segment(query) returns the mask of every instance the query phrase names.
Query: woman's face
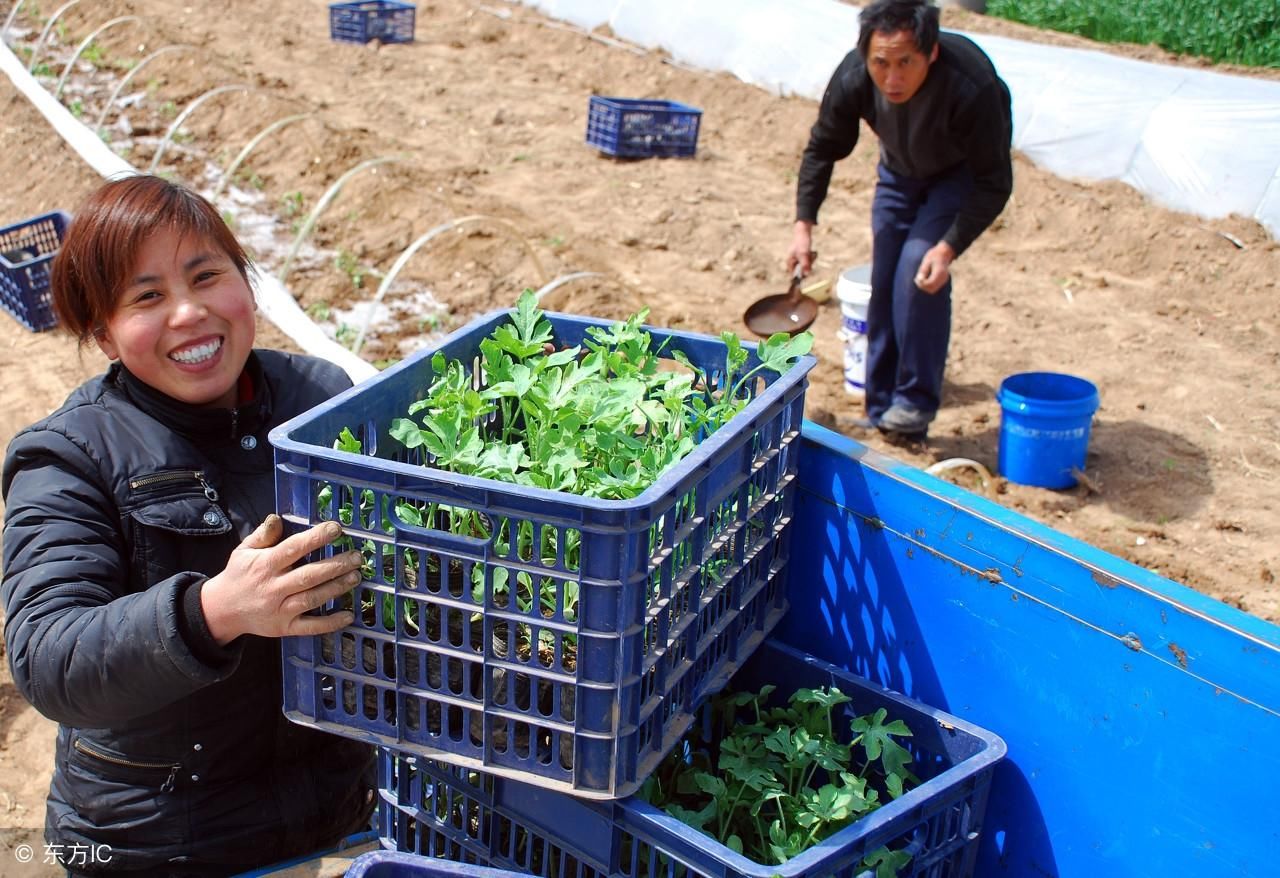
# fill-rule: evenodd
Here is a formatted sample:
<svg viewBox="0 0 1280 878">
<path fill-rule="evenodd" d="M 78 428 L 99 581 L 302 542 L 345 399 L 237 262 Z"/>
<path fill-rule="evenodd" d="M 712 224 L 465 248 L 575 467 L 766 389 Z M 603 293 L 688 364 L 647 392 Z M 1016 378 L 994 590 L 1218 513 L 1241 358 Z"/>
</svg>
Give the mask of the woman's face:
<svg viewBox="0 0 1280 878">
<path fill-rule="evenodd" d="M 170 397 L 196 406 L 231 407 L 237 403 L 237 383 L 255 339 L 254 299 L 251 290 L 229 256 L 206 239 L 162 229 L 147 239 L 139 251 L 132 272 L 118 298 L 116 308 L 96 337 L 99 347 L 111 360 L 119 359 L 135 377 Z"/>
</svg>

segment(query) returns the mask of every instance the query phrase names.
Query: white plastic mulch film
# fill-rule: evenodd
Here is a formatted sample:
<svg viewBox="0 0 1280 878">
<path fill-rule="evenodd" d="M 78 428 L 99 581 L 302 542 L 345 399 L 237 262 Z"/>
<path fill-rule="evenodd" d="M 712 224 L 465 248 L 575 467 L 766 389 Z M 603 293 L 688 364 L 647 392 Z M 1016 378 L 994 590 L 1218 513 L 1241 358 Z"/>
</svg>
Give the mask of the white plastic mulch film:
<svg viewBox="0 0 1280 878">
<path fill-rule="evenodd" d="M 1280 82 L 1124 59 L 1096 51 L 1033 44 L 981 34 L 967 34 L 989 54 L 1013 95 L 1014 146 L 1040 165 L 1063 177 L 1122 180 L 1163 206 L 1212 218 L 1237 213 L 1257 219 L 1276 237 L 1280 237 Z M 857 40 L 859 8 L 829 0 L 522 0 L 544 13 L 587 29 L 608 25 L 616 36 L 642 46 L 667 50 L 676 61 L 707 69 L 722 70 L 774 92 L 820 99 L 832 71 Z M 679 95 L 617 95 L 625 97 L 667 97 L 679 100 Z"/>
<path fill-rule="evenodd" d="M 96 172 L 107 179 L 141 172 L 116 153 L 92 131 L 55 99 L 25 68 L 21 61 L 0 40 L 0 70 L 46 119 L 66 142 Z M 257 301 L 265 316 L 307 352 L 327 359 L 343 368 L 354 381 L 359 382 L 377 373 L 375 367 L 332 340 L 304 313 L 293 297 L 273 274 L 257 269 L 252 276 Z"/>
</svg>

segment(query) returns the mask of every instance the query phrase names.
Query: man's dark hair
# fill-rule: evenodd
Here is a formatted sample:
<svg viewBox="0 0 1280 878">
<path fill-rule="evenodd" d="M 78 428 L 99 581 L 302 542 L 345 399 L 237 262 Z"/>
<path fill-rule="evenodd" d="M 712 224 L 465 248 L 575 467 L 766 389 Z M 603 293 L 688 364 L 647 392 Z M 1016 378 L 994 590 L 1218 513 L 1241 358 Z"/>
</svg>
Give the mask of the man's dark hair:
<svg viewBox="0 0 1280 878">
<path fill-rule="evenodd" d="M 875 33 L 891 34 L 906 30 L 912 32 L 918 49 L 927 56 L 931 53 L 938 40 L 939 28 L 939 9 L 924 0 L 877 0 L 864 8 L 859 16 L 859 32 L 857 46 L 860 55 L 865 59 L 868 53 L 871 36 Z"/>
</svg>

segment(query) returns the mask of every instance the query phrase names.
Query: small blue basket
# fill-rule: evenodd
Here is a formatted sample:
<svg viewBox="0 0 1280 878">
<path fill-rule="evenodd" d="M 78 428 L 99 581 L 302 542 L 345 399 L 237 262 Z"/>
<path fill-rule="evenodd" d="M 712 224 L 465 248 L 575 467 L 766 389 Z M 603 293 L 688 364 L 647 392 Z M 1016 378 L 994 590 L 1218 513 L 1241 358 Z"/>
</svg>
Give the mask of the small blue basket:
<svg viewBox="0 0 1280 878">
<path fill-rule="evenodd" d="M 329 4 L 331 39 L 338 41 L 364 43 L 376 39 L 383 43 L 408 43 L 414 40 L 416 6 L 410 3 L 398 2 L 394 0 L 363 0 L 363 2 L 346 2 Z"/>
<path fill-rule="evenodd" d="M 781 865 L 759 864 L 636 797 L 614 802 L 587 801 L 525 784 L 380 751 L 378 827 L 385 847 L 479 864 L 525 871 L 546 878 L 629 878 L 633 876 L 715 876 L 719 878 L 854 878 L 866 856 L 883 846 L 912 853 L 911 861 L 900 869 L 898 878 L 967 878 L 972 875 L 995 766 L 1003 759 L 1007 748 L 1000 737 L 954 716 L 878 686 L 774 640 L 768 640 L 732 681 L 740 691 L 757 691 L 765 683 L 777 684 L 779 700 L 800 687 L 836 686 L 853 701 L 840 707 L 840 728 L 848 729 L 848 719 L 885 708 L 888 721 L 903 720 L 914 734 L 902 742 L 914 756 L 912 770 L 923 783 Z"/>
<path fill-rule="evenodd" d="M 479 318 L 442 341 L 270 432 L 275 451 L 277 508 L 290 533 L 360 508 L 343 530 L 374 559 L 353 594 L 356 621 L 333 635 L 284 639 L 284 712 L 293 721 L 375 744 L 588 797 L 611 798 L 632 793 L 689 727 L 699 702 L 719 689 L 775 626 L 787 608 L 785 585 L 807 375 L 816 359 L 806 356 L 783 374 L 767 373 L 748 389 L 753 398 L 744 409 L 632 500 L 606 500 L 467 476 L 422 465 L 422 449 L 406 450 L 388 431 L 433 382 L 433 354 L 470 365 L 479 382 L 480 343 L 513 312 L 500 310 Z M 711 394 L 723 384 L 727 347 L 717 338 L 646 327 L 664 357 L 678 351 L 708 376 Z M 453 534 L 441 526 L 408 524 L 394 511 L 400 501 L 424 509 L 439 504 L 487 523 L 488 537 Z M 579 346 L 589 330 L 612 322 L 548 312 L 557 345 Z M 521 556 L 517 541 L 502 534 L 536 533 L 540 546 L 553 545 L 556 557 Z M 362 454 L 337 451 L 332 444 L 345 427 L 361 439 Z M 522 600 L 518 587 L 500 595 L 496 582 L 518 583 L 524 577 L 539 585 Z M 577 558 L 571 563 L 562 547 L 577 542 Z M 576 593 L 576 614 L 565 613 L 565 600 Z M 749 370 L 758 363 L 753 345 L 746 345 Z"/>
<path fill-rule="evenodd" d="M 60 247 L 71 218 L 66 212 L 55 211 L 0 229 L 0 305 L 29 330 L 37 332 L 48 330 L 56 325 L 57 319 L 52 306 L 50 275 L 53 259 Z"/>
<path fill-rule="evenodd" d="M 358 856 L 345 873 L 344 878 L 530 878 L 526 874 L 449 861 L 440 859 L 390 851 L 374 851 Z"/>
<path fill-rule="evenodd" d="M 589 102 L 586 136 L 586 143 L 611 156 L 626 158 L 661 157 L 691 157 L 695 155 L 700 123 L 701 109 L 671 101 L 603 97 L 592 95 Z"/>
</svg>

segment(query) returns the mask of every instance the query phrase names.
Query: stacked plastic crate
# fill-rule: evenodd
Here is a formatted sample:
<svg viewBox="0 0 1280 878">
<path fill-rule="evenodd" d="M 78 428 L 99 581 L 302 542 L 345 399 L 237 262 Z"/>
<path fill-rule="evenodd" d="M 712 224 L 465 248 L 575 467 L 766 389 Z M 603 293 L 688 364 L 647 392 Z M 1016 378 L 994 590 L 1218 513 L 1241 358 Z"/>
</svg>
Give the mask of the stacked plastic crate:
<svg viewBox="0 0 1280 878">
<path fill-rule="evenodd" d="M 812 357 L 751 384 L 749 405 L 633 500 L 601 500 L 445 472 L 392 437 L 390 425 L 422 397 L 443 362 L 469 363 L 473 387 L 485 385 L 480 342 L 511 316 L 497 311 L 275 431 L 277 508 L 293 531 L 336 518 L 369 560 L 351 601 L 356 621 L 340 633 L 285 641 L 285 710 L 292 720 L 381 746 L 379 828 L 384 846 L 402 852 L 547 876 L 631 875 L 672 868 L 693 875 L 853 874 L 867 845 L 911 846 L 915 875 L 963 875 L 977 837 L 992 765 L 1003 748 L 959 720 L 885 693 L 766 640 L 785 611 L 803 402 Z M 742 680 L 765 680 L 790 688 L 837 678 L 859 708 L 883 704 L 913 726 L 923 785 L 782 867 L 757 864 L 631 796 L 694 723 L 701 705 L 742 669 Z M 666 357 L 677 353 L 707 376 L 707 397 L 722 393 L 728 349 L 721 339 L 648 327 Z M 557 349 L 576 346 L 607 321 L 549 313 Z M 446 510 L 473 523 L 466 534 L 405 514 L 404 509 Z M 354 442 L 333 446 L 346 429 Z"/>
<path fill-rule="evenodd" d="M 838 711 L 842 721 L 885 709 L 890 720 L 903 720 L 914 733 L 906 742 L 921 784 L 782 864 L 756 862 L 635 796 L 611 801 L 590 800 L 433 761 L 405 757 L 384 749 L 379 757 L 380 825 L 384 845 L 424 856 L 511 869 L 549 878 L 622 878 L 629 876 L 683 875 L 723 878 L 810 878 L 863 875 L 866 861 L 881 847 L 911 855 L 896 875 L 962 878 L 972 875 L 994 767 L 1006 754 L 1002 739 L 958 718 L 882 688 L 770 639 L 734 678 L 734 688 L 754 691 L 769 683 L 789 692 L 799 688 L 835 687 L 852 700 Z"/>
<path fill-rule="evenodd" d="M 357 856 L 345 873 L 345 878 L 528 878 L 520 873 L 446 861 L 397 852 L 374 851 Z"/>
</svg>

